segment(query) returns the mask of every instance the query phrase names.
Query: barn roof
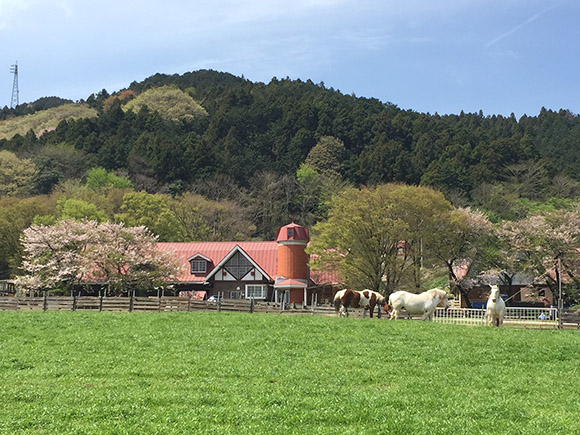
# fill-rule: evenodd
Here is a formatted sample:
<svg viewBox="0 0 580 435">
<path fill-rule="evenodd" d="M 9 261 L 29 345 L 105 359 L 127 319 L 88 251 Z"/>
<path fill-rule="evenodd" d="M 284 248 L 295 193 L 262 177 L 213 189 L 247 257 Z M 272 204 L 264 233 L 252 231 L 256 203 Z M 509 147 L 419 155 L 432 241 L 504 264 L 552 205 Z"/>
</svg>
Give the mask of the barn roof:
<svg viewBox="0 0 580 435">
<path fill-rule="evenodd" d="M 206 278 L 225 257 L 232 252 L 232 250 L 238 245 L 244 253 L 265 272 L 270 276 L 276 276 L 277 254 L 277 243 L 273 241 L 259 242 L 244 242 L 227 241 L 223 242 L 179 242 L 173 243 L 163 242 L 157 244 L 160 250 L 174 253 L 182 267 L 181 274 L 177 277 L 179 282 L 204 282 Z M 207 271 L 205 275 L 191 275 L 188 260 L 198 255 L 202 256 L 210 260 Z"/>
<path fill-rule="evenodd" d="M 338 285 L 342 283 L 338 271 L 334 270 L 310 270 L 310 279 L 318 285 L 323 285 L 327 284 Z"/>
<path fill-rule="evenodd" d="M 226 241 L 224 242 L 159 242 L 158 246 L 160 250 L 173 253 L 182 267 L 177 279 L 182 283 L 203 283 L 212 274 L 224 259 L 234 251 L 236 246 L 248 256 L 255 265 L 272 278 L 277 276 L 277 241 L 245 242 Z M 328 270 L 326 271 L 310 271 L 310 278 L 316 285 L 331 284 L 336 285 L 340 283 L 337 270 Z M 209 262 L 206 274 L 191 274 L 189 261 L 197 257 L 202 258 Z"/>
</svg>

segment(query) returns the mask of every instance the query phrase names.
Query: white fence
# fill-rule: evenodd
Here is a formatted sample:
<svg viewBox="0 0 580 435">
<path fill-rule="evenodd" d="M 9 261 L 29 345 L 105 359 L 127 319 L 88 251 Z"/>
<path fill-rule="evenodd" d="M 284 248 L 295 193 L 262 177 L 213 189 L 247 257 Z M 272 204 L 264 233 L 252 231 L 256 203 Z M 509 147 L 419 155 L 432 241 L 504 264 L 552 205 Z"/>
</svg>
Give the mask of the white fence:
<svg viewBox="0 0 580 435">
<path fill-rule="evenodd" d="M 558 328 L 558 312 L 557 308 L 536 308 L 514 307 L 506 307 L 506 311 L 504 319 L 504 325 L 508 325 L 533 328 Z M 445 309 L 443 308 L 437 308 L 434 317 L 434 321 L 444 323 L 459 324 L 477 326 L 485 326 L 486 322 L 485 315 L 486 309 L 454 308 Z"/>
</svg>

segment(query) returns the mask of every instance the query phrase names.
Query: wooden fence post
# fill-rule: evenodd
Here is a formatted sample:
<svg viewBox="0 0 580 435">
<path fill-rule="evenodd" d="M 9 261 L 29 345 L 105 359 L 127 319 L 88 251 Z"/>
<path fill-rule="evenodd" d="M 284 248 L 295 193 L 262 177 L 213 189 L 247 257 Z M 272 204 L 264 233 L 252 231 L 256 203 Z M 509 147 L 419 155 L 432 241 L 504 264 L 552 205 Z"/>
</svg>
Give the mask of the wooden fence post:
<svg viewBox="0 0 580 435">
<path fill-rule="evenodd" d="M 102 312 L 103 304 L 103 296 L 99 291 L 99 312 Z"/>
<path fill-rule="evenodd" d="M 130 297 L 129 312 L 133 312 L 134 304 L 134 290 L 132 293 L 130 290 L 129 297 Z"/>
<path fill-rule="evenodd" d="M 284 311 L 285 305 L 286 294 L 286 290 L 285 289 L 282 293 L 282 299 L 280 305 L 280 311 Z"/>
<path fill-rule="evenodd" d="M 47 295 L 45 290 L 43 293 L 43 311 L 47 311 L 48 307 L 47 306 Z"/>
<path fill-rule="evenodd" d="M 250 306 L 250 313 L 254 313 L 254 299 L 252 296 Z"/>
</svg>

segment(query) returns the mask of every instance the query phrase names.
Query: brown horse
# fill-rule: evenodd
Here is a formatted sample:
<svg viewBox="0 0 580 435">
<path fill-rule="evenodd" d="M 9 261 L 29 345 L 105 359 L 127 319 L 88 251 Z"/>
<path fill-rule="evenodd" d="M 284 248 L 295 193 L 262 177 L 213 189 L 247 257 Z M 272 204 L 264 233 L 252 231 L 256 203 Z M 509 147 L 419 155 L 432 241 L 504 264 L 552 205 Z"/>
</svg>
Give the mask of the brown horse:
<svg viewBox="0 0 580 435">
<path fill-rule="evenodd" d="M 392 310 L 385 297 L 378 292 L 366 289 L 360 292 L 360 293 L 369 300 L 368 307 L 370 311 L 370 316 L 372 319 L 375 306 L 379 310 L 377 314 L 379 318 L 381 315 L 381 306 L 387 314 L 390 314 Z M 368 308 L 364 306 L 365 310 Z"/>
<path fill-rule="evenodd" d="M 336 293 L 334 300 L 335 311 L 340 317 L 348 316 L 348 308 L 364 308 L 363 317 L 366 315 L 366 311 L 369 310 L 371 319 L 373 316 L 374 310 L 378 305 L 378 313 L 380 318 L 380 309 L 382 305 L 387 314 L 391 312 L 390 307 L 387 303 L 385 298 L 379 293 L 367 289 L 360 292 L 355 290 L 345 289 Z"/>
</svg>

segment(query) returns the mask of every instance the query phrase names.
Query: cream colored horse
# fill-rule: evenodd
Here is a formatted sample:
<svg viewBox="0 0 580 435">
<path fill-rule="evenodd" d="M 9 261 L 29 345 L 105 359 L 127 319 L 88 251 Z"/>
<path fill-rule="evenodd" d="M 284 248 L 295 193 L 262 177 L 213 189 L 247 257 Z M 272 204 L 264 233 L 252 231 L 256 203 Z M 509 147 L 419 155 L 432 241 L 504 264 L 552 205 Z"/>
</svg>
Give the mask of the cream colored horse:
<svg viewBox="0 0 580 435">
<path fill-rule="evenodd" d="M 498 285 L 491 285 L 491 292 L 487 302 L 486 315 L 486 324 L 489 326 L 493 326 L 502 327 L 505 314 L 505 303 L 501 297 Z"/>
<path fill-rule="evenodd" d="M 438 305 L 443 305 L 446 309 L 450 307 L 447 291 L 439 288 L 434 288 L 419 294 L 416 294 L 404 291 L 399 291 L 392 293 L 389 297 L 389 304 L 392 308 L 391 319 L 397 319 L 401 309 L 405 309 L 410 315 L 422 315 L 422 320 L 427 320 L 432 321 L 435 310 Z"/>
</svg>

